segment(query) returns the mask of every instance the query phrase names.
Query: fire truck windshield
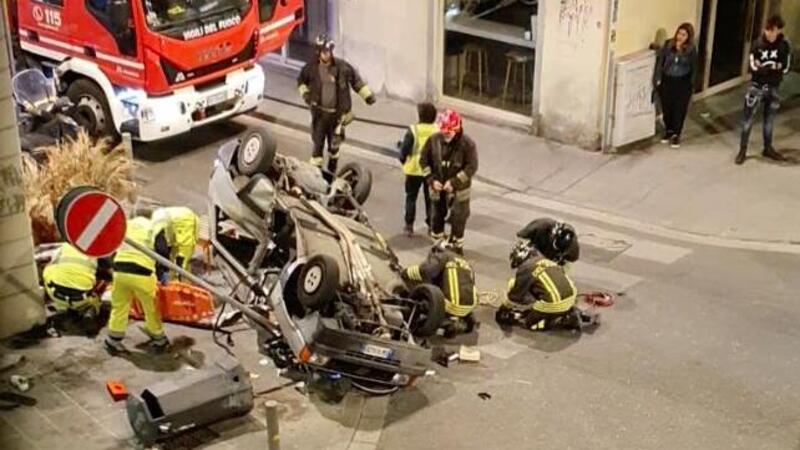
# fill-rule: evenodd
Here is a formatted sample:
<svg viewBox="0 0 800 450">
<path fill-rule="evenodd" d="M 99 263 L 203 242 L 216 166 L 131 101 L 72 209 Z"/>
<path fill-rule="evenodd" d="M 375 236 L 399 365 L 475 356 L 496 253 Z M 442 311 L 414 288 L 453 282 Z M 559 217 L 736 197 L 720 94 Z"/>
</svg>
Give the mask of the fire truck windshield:
<svg viewBox="0 0 800 450">
<path fill-rule="evenodd" d="M 198 38 L 240 24 L 243 16 L 249 8 L 251 0 L 143 0 L 147 24 L 150 29 L 188 40 Z"/>
</svg>

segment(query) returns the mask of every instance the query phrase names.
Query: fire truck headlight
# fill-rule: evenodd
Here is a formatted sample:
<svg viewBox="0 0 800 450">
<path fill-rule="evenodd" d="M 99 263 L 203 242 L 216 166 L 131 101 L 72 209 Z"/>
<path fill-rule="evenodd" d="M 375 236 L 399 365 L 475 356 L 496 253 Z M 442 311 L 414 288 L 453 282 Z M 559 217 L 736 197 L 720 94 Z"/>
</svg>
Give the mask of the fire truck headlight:
<svg viewBox="0 0 800 450">
<path fill-rule="evenodd" d="M 140 112 L 140 115 L 142 122 L 147 123 L 153 122 L 155 119 L 155 112 L 153 108 L 148 106 L 143 108 L 142 108 Z"/>
<path fill-rule="evenodd" d="M 125 112 L 127 116 L 134 119 L 137 118 L 137 115 L 139 107 L 138 102 L 124 99 L 121 102 Z"/>
</svg>

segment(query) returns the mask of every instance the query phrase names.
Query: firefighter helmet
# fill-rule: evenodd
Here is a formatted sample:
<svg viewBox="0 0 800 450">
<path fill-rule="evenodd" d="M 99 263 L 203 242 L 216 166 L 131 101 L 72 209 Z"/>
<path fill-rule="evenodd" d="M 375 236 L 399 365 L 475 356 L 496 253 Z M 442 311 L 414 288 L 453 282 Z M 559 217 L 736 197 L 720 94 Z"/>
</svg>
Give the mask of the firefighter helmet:
<svg viewBox="0 0 800 450">
<path fill-rule="evenodd" d="M 560 253 L 566 253 L 574 241 L 576 237 L 574 229 L 570 226 L 562 222 L 557 222 L 551 232 L 553 246 L 556 251 Z"/>
<path fill-rule="evenodd" d="M 335 46 L 335 42 L 326 34 L 321 34 L 316 38 L 315 42 L 315 46 L 318 52 L 325 50 L 332 52 Z"/>
<path fill-rule="evenodd" d="M 443 134 L 452 136 L 459 134 L 462 130 L 462 120 L 460 115 L 455 110 L 447 109 L 440 113 L 437 118 L 437 125 L 439 129 Z"/>
</svg>

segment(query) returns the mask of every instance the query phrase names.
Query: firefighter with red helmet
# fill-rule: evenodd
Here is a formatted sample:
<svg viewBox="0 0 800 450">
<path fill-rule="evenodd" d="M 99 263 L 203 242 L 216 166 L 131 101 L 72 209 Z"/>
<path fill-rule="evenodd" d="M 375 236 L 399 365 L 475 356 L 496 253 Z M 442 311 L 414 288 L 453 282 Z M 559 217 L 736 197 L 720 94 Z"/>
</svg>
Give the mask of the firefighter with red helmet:
<svg viewBox="0 0 800 450">
<path fill-rule="evenodd" d="M 324 149 L 327 141 L 328 155 L 328 163 L 326 176 L 329 180 L 334 176 L 338 166 L 339 148 L 345 137 L 345 128 L 353 119 L 350 89 L 354 90 L 368 105 L 374 104 L 376 100 L 368 85 L 364 82 L 355 68 L 345 60 L 333 57 L 334 41 L 324 34 L 316 39 L 317 58 L 303 66 L 297 81 L 298 90 L 305 103 L 311 107 L 312 120 L 311 124 L 313 147 L 311 163 L 321 168 L 324 160 Z"/>
<path fill-rule="evenodd" d="M 437 240 L 445 239 L 445 221 L 449 214 L 450 231 L 449 242 L 455 251 L 463 254 L 464 237 L 467 220 L 470 214 L 470 190 L 473 178 L 478 168 L 478 159 L 476 146 L 473 140 L 463 133 L 462 119 L 456 111 L 448 109 L 441 113 L 437 119 L 437 124 L 440 131 L 430 137 L 423 148 L 420 159 L 420 163 L 431 193 L 432 210 L 431 237 Z"/>
</svg>

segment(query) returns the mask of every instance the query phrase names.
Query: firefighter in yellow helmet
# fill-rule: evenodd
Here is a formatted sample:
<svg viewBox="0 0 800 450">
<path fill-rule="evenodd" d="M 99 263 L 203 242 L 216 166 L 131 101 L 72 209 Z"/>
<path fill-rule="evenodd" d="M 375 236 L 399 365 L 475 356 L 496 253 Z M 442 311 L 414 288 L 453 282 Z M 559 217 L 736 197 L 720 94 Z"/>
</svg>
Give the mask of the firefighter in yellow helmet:
<svg viewBox="0 0 800 450">
<path fill-rule="evenodd" d="M 445 332 L 445 337 L 452 337 L 460 333 L 471 333 L 477 324 L 473 316 L 473 311 L 477 303 L 477 296 L 474 271 L 468 261 L 452 249 L 450 244 L 445 241 L 441 241 L 432 247 L 426 260 L 420 264 L 407 267 L 402 273 L 403 278 L 408 282 L 433 284 L 441 289 L 445 297 L 445 310 L 447 314 L 447 320 L 441 325 Z"/>
<path fill-rule="evenodd" d="M 59 248 L 56 255 L 44 270 L 42 276 L 45 292 L 57 313 L 72 312 L 84 315 L 96 317 L 100 309 L 100 302 L 98 285 L 111 281 L 111 266 L 109 257 L 99 259 L 87 256 L 69 244 L 64 242 Z"/>
<path fill-rule="evenodd" d="M 551 330 L 556 328 L 581 329 L 585 325 L 593 325 L 597 323 L 597 316 L 587 314 L 576 307 L 577 288 L 563 266 L 544 257 L 531 246 L 524 253 L 516 246 L 511 255 L 511 267 L 516 269 L 515 277 L 509 280 L 507 298 L 497 311 L 495 318 L 502 328 L 518 324 L 535 331 Z"/>
<path fill-rule="evenodd" d="M 128 352 L 122 342 L 125 336 L 132 302 L 137 299 L 144 314 L 145 322 L 144 330 L 150 339 L 149 345 L 156 350 L 163 350 L 169 345 L 156 304 L 157 288 L 157 271 L 165 270 L 157 265 L 155 260 L 127 244 L 123 244 L 113 259 L 114 274 L 111 301 L 111 312 L 108 325 L 108 334 L 104 345 L 111 355 Z M 130 239 L 155 251 L 162 256 L 168 257 L 170 252 L 163 235 L 157 237 L 155 227 L 151 220 L 144 217 L 137 217 L 127 221 L 126 239 Z"/>
<path fill-rule="evenodd" d="M 189 265 L 197 243 L 199 230 L 199 218 L 189 207 L 164 207 L 154 210 L 151 218 L 157 236 L 162 234 L 170 250 L 169 259 L 186 270 L 189 270 Z M 163 277 L 160 281 L 166 281 Z"/>
</svg>

